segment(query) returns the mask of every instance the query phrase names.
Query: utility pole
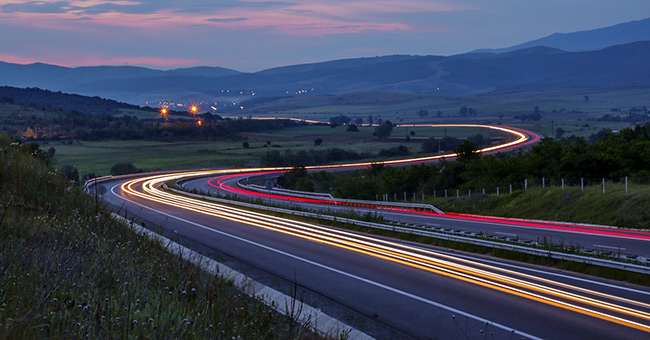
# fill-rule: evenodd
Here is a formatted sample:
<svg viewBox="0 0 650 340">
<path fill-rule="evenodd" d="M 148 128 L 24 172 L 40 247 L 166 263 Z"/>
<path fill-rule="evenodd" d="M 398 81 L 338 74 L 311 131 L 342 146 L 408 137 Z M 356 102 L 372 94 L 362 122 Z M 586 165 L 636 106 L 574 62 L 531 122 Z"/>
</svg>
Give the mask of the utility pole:
<svg viewBox="0 0 650 340">
<path fill-rule="evenodd" d="M 551 138 L 554 139 L 555 139 L 555 133 L 554 124 L 554 120 L 552 120 L 551 123 L 552 126 L 551 131 Z"/>
</svg>

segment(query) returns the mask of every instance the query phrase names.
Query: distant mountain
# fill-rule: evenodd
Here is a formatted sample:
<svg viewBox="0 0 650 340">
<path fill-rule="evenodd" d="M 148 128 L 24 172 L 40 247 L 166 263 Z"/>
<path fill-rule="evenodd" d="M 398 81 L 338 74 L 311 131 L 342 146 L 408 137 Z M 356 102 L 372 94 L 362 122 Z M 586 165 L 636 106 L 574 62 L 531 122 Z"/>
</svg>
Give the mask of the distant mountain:
<svg viewBox="0 0 650 340">
<path fill-rule="evenodd" d="M 100 84 L 106 82 L 125 84 L 134 79 L 150 79 L 150 83 L 154 84 L 161 79 L 169 79 L 175 77 L 198 77 L 203 78 L 227 76 L 241 74 L 237 71 L 219 67 L 203 67 L 183 68 L 164 71 L 132 66 L 98 66 L 70 68 L 40 63 L 24 65 L 0 62 L 0 85 L 23 87 L 37 87 L 57 91 L 61 91 L 93 96 L 98 95 L 104 97 L 132 102 L 133 94 L 122 91 L 100 91 L 88 84 Z"/>
<path fill-rule="evenodd" d="M 608 27 L 591 30 L 568 33 L 555 33 L 546 37 L 509 47 L 497 49 L 481 49 L 473 51 L 475 53 L 501 53 L 538 46 L 544 46 L 572 52 L 599 50 L 611 46 L 631 43 L 641 41 L 650 41 L 650 18 L 641 20 L 623 23 Z"/>
<path fill-rule="evenodd" d="M 254 97 L 321 94 L 336 94 L 367 91 L 424 94 L 478 94 L 511 88 L 574 87 L 587 87 L 637 85 L 650 85 L 650 65 L 647 61 L 650 54 L 650 41 L 613 46 L 596 51 L 570 52 L 548 47 L 535 47 L 498 54 L 488 53 L 470 53 L 451 56 L 391 56 L 349 59 L 275 68 L 253 73 L 242 73 L 232 70 L 213 68 L 198 68 L 163 71 L 132 67 L 106 67 L 68 68 L 42 64 L 22 65 L 0 63 L 0 85 L 39 87 L 46 89 L 114 99 L 139 105 L 160 100 L 183 101 L 213 100 L 225 104 L 233 100 L 248 99 L 255 93 Z"/>
</svg>

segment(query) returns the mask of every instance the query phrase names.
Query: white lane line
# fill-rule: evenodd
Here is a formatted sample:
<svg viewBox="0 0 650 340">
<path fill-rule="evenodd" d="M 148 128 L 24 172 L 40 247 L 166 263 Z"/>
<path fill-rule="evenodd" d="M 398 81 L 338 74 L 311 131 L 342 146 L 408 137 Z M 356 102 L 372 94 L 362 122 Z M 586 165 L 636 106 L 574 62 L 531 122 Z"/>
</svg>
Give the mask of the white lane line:
<svg viewBox="0 0 650 340">
<path fill-rule="evenodd" d="M 645 291 L 627 287 L 610 284 L 570 275 L 566 275 L 558 273 L 547 271 L 501 262 L 465 255 L 458 253 L 454 253 L 436 249 L 437 252 L 451 256 L 455 256 L 469 260 L 476 261 L 497 266 L 512 268 L 521 271 L 526 271 L 531 273 L 535 273 L 581 282 L 613 289 L 621 290 L 637 294 L 646 295 L 650 296 L 650 291 Z M 422 246 L 416 246 L 429 251 L 432 249 Z M 121 199 L 123 197 L 117 196 Z"/>
<path fill-rule="evenodd" d="M 616 250 L 620 250 L 625 251 L 626 249 L 627 248 L 613 246 L 601 245 L 595 244 L 592 246 L 598 247 L 612 249 Z"/>
<path fill-rule="evenodd" d="M 114 191 L 119 184 L 112 187 L 111 191 L 114 195 L 131 203 L 169 217 L 176 219 L 185 223 L 193 225 L 202 229 L 223 235 L 279 254 L 319 267 L 339 274 L 392 292 L 460 315 L 473 319 L 482 323 L 490 324 L 508 332 L 519 334 L 527 338 L 538 340 L 543 339 L 515 329 L 480 317 L 434 301 L 429 300 L 419 296 L 352 274 L 309 260 L 262 244 L 239 237 L 228 233 L 205 226 L 147 206 L 136 202 L 127 198 L 120 196 Z"/>
</svg>

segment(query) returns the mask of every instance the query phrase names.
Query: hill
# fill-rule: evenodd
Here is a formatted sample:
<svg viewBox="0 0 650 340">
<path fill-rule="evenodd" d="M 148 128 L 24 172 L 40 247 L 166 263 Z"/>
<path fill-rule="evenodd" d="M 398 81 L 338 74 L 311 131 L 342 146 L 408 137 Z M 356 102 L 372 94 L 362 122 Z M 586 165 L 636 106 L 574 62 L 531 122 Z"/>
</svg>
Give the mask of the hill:
<svg viewBox="0 0 650 340">
<path fill-rule="evenodd" d="M 613 46 L 596 51 L 569 52 L 547 47 L 534 47 L 500 54 L 484 53 L 472 53 L 449 56 L 390 56 L 341 60 L 276 68 L 250 73 L 199 68 L 171 71 L 161 71 L 138 68 L 80 68 L 72 69 L 42 64 L 24 65 L 0 64 L 0 83 L 35 86 L 52 90 L 104 97 L 141 105 L 163 101 L 197 102 L 202 101 L 219 108 L 233 107 L 232 103 L 250 98 L 255 94 L 255 98 L 267 96 L 300 96 L 351 93 L 360 91 L 452 95 L 473 95 L 518 88 L 554 88 L 650 85 L 650 64 L 646 62 L 650 49 L 650 41 Z M 4 69 L 12 71 L 5 74 Z"/>
<path fill-rule="evenodd" d="M 611 46 L 631 43 L 639 41 L 650 41 L 650 18 L 641 20 L 628 22 L 598 29 L 567 33 L 555 33 L 546 37 L 509 47 L 496 49 L 483 49 L 472 51 L 476 53 L 503 53 L 532 47 L 541 46 L 549 47 L 572 52 L 597 50 Z"/>
<path fill-rule="evenodd" d="M 78 95 L 39 89 L 40 88 L 19 88 L 8 86 L 0 86 L 0 102 L 7 102 L 14 103 L 26 106 L 46 108 L 52 108 L 70 111 L 72 110 L 91 114 L 118 114 L 120 109 L 132 109 L 141 110 L 141 107 L 108 99 Z"/>
</svg>

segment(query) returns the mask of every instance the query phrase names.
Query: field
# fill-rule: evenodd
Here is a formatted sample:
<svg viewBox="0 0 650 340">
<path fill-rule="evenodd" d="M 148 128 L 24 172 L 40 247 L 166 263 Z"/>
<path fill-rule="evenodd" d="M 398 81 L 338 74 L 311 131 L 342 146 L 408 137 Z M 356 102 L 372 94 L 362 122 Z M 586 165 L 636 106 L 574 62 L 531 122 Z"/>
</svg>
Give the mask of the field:
<svg viewBox="0 0 650 340">
<path fill-rule="evenodd" d="M 372 136 L 373 128 L 360 126 L 359 132 L 347 132 L 344 126 L 333 128 L 326 126 L 301 126 L 297 127 L 243 135 L 249 143 L 249 148 L 243 148 L 243 141 L 216 142 L 200 141 L 174 142 L 152 141 L 99 141 L 95 142 L 77 141 L 72 143 L 52 142 L 42 146 L 46 149 L 55 147 L 58 166 L 73 165 L 78 169 L 80 174 L 93 173 L 100 175 L 108 174 L 111 166 L 117 163 L 132 162 L 136 167 L 151 170 L 164 170 L 198 168 L 213 168 L 255 166 L 261 157 L 270 150 L 283 151 L 289 149 L 293 151 L 330 148 L 341 148 L 358 152 L 378 153 L 380 150 L 404 144 L 414 153 L 420 152 L 421 140 L 417 138 L 440 137 L 446 135 L 461 138 L 480 133 L 487 137 L 507 137 L 503 133 L 477 128 L 395 128 L 392 139 L 380 140 Z M 416 131 L 415 135 L 408 143 L 404 135 L 412 130 Z M 314 146 L 314 141 L 318 137 L 324 141 L 320 146 Z"/>
<path fill-rule="evenodd" d="M 588 137 L 604 129 L 620 130 L 631 125 L 627 118 L 630 107 L 639 109 L 650 103 L 650 89 L 637 87 L 593 88 L 514 90 L 495 92 L 488 95 L 466 96 L 450 96 L 383 93 L 354 93 L 341 95 L 293 97 L 259 102 L 233 114 L 220 112 L 223 116 L 290 117 L 328 121 L 331 117 L 341 114 L 351 117 L 353 121 L 360 118 L 367 124 L 370 115 L 375 123 L 380 119 L 389 120 L 396 124 L 421 123 L 436 124 L 457 123 L 492 124 L 518 127 L 536 132 L 544 136 L 553 136 L 558 127 L 564 130 L 564 137 L 575 136 Z M 81 140 L 49 143 L 46 148 L 55 147 L 59 165 L 75 165 L 81 174 L 93 172 L 98 175 L 107 174 L 113 164 L 130 161 L 140 168 L 152 170 L 159 169 L 202 168 L 252 166 L 269 150 L 283 151 L 289 149 L 294 151 L 313 149 L 315 138 L 321 138 L 324 143 L 317 148 L 341 148 L 355 151 L 376 153 L 380 150 L 399 145 L 406 145 L 413 154 L 419 152 L 421 141 L 431 136 L 449 136 L 462 138 L 479 133 L 488 138 L 503 137 L 489 130 L 461 129 L 395 128 L 390 139 L 380 141 L 372 136 L 373 128 L 361 127 L 359 132 L 346 132 L 344 127 L 311 126 L 246 134 L 242 137 L 248 140 L 250 147 L 244 148 L 241 141 L 224 142 L 182 141 L 171 143 L 160 141 L 121 141 L 89 142 Z M 48 117 L 48 112 L 18 105 L 0 103 L 0 128 L 9 133 L 19 132 L 24 136 L 30 137 L 29 129 L 37 128 L 35 121 Z M 159 114 L 140 110 L 122 109 L 122 115 L 136 116 L 140 119 L 162 119 Z M 541 119 L 537 121 L 523 121 L 519 116 L 532 113 L 536 105 L 540 109 Z M 470 107 L 477 111 L 477 116 L 459 116 L 460 106 Z M 622 117 L 622 122 L 600 121 L 595 120 L 607 114 Z M 423 118 L 418 115 L 419 110 L 427 110 L 428 116 Z M 40 124 L 39 131 L 47 131 L 47 126 Z"/>
<path fill-rule="evenodd" d="M 362 118 L 366 124 L 370 115 L 375 121 L 379 118 L 397 123 L 468 123 L 501 124 L 524 128 L 546 135 L 552 135 L 551 130 L 560 127 L 566 131 L 565 136 L 573 135 L 587 137 L 603 128 L 618 129 L 628 127 L 627 110 L 650 105 L 650 89 L 641 87 L 613 87 L 608 88 L 532 89 L 495 92 L 487 95 L 467 96 L 418 95 L 410 94 L 372 93 L 357 93 L 329 96 L 314 96 L 285 98 L 253 105 L 235 115 L 244 117 L 251 116 L 268 117 L 291 117 L 326 121 L 332 116 L 340 114 L 347 115 L 353 119 Z M 538 121 L 524 121 L 514 117 L 532 113 L 537 105 L 542 118 Z M 594 120 L 607 114 L 621 116 L 624 122 L 599 122 Z M 461 106 L 471 107 L 479 113 L 475 116 L 459 117 L 459 110 Z M 422 118 L 417 114 L 421 110 L 428 110 L 428 117 Z"/>
</svg>

